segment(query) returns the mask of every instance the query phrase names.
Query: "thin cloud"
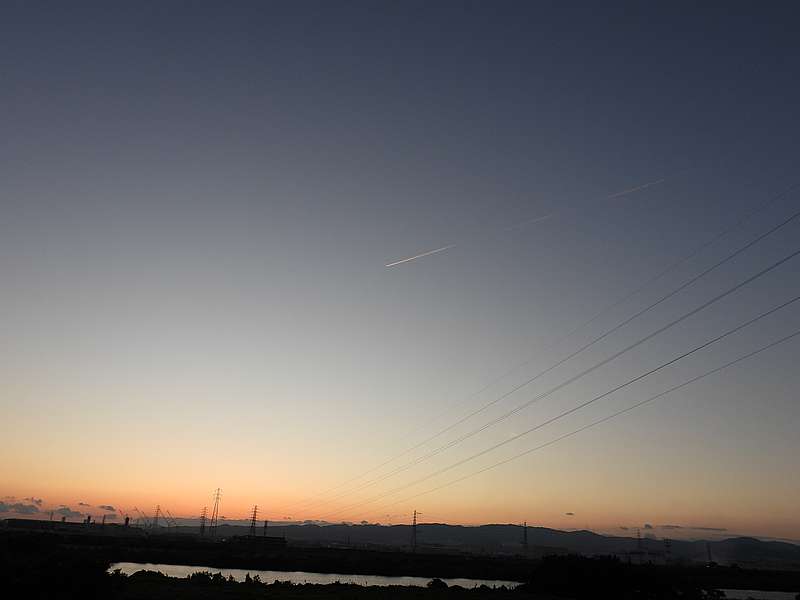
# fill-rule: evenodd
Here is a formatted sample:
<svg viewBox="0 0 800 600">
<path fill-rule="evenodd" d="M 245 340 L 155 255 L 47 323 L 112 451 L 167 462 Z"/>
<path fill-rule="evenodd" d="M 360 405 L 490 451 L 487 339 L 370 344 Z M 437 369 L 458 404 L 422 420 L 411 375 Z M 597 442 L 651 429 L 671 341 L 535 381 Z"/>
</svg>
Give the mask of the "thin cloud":
<svg viewBox="0 0 800 600">
<path fill-rule="evenodd" d="M 0 513 L 11 513 L 27 515 L 39 513 L 39 509 L 36 505 L 19 503 L 8 504 L 4 502 L 0 502 Z"/>
<path fill-rule="evenodd" d="M 696 526 L 687 525 L 667 524 L 662 525 L 658 525 L 657 528 L 667 530 L 676 530 L 683 529 L 681 530 L 700 531 L 724 532 L 729 531 L 725 528 L 710 527 Z"/>
<path fill-rule="evenodd" d="M 39 498 L 31 497 L 27 497 L 23 499 L 30 502 L 38 506 L 41 506 L 43 502 L 43 499 Z"/>
<path fill-rule="evenodd" d="M 102 509 L 107 511 L 116 512 L 117 509 L 111 505 L 98 505 L 98 508 Z"/>
<path fill-rule="evenodd" d="M 54 513 L 62 516 L 71 517 L 79 517 L 83 516 L 81 512 L 73 511 L 69 506 L 62 506 L 57 509 L 53 511 Z"/>
</svg>

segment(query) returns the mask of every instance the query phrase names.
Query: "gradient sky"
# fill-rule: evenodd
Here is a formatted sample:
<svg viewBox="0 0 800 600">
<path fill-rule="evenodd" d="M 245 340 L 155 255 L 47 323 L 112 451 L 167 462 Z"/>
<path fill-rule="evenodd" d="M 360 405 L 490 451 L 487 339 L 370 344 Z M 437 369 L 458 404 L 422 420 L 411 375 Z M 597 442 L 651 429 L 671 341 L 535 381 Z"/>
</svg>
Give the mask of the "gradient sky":
<svg viewBox="0 0 800 600">
<path fill-rule="evenodd" d="M 444 467 L 625 381 L 800 293 L 800 258 L 788 262 L 752 284 L 519 414 L 401 474 L 342 498 L 316 504 L 300 502 L 362 473 L 522 382 L 790 216 L 800 206 L 800 190 L 786 194 L 672 272 L 553 349 L 563 335 L 799 180 L 800 88 L 797 8 L 790 3 L 711 3 L 335 2 L 23 2 L 3 2 L 0 12 L 0 492 L 6 509 L 28 497 L 43 498 L 40 509 L 87 504 L 151 510 L 158 502 L 176 515 L 197 515 L 217 486 L 224 488 L 223 515 L 240 518 L 257 502 L 265 516 L 406 522 L 414 508 L 427 520 L 462 523 L 513 522 L 614 531 L 647 523 L 720 528 L 737 533 L 800 539 L 797 339 L 608 423 L 471 479 L 412 500 L 403 499 L 559 436 L 799 329 L 800 307 L 792 306 L 696 355 L 491 454 L 385 499 L 354 509 L 345 508 Z M 800 222 L 794 222 L 540 380 L 406 458 L 422 454 L 559 383 L 799 248 Z M 478 395 L 473 394 L 525 359 L 532 362 Z M 388 263 L 450 245 L 454 248 L 389 268 Z M 617 193 L 663 179 L 660 183 L 622 196 Z"/>
</svg>

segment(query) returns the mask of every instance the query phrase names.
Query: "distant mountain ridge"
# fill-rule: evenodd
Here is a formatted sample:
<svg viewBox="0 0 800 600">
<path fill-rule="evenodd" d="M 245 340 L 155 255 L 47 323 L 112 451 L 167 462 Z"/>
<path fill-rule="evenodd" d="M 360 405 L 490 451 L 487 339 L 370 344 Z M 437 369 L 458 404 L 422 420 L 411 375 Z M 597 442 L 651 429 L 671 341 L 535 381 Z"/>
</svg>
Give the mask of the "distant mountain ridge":
<svg viewBox="0 0 800 600">
<path fill-rule="evenodd" d="M 747 537 L 735 537 L 719 541 L 698 541 L 670 540 L 667 545 L 663 539 L 608 536 L 585 530 L 566 531 L 542 527 L 527 527 L 528 553 L 533 556 L 556 553 L 571 553 L 587 555 L 616 555 L 634 560 L 661 562 L 668 560 L 680 560 L 694 562 L 707 562 L 710 549 L 712 561 L 722 564 L 800 569 L 800 545 L 778 541 L 764 541 Z M 417 525 L 417 540 L 421 549 L 449 549 L 475 552 L 524 554 L 523 527 L 518 525 L 496 524 L 469 526 L 432 523 Z M 411 525 L 292 524 L 268 526 L 268 536 L 284 536 L 288 541 L 337 545 L 375 545 L 399 547 L 409 547 L 411 538 Z M 223 524 L 219 528 L 219 535 L 238 535 L 248 532 L 245 526 Z"/>
<path fill-rule="evenodd" d="M 577 554 L 587 556 L 614 556 L 636 563 L 706 563 L 710 561 L 723 565 L 800 571 L 800 545 L 782 541 L 767 541 L 749 537 L 736 537 L 715 541 L 697 540 L 693 541 L 658 539 L 652 536 L 637 538 L 605 535 L 586 530 L 566 531 L 542 527 L 528 527 L 526 533 L 521 525 L 499 524 L 472 526 L 427 523 L 417 525 L 417 544 L 419 552 L 460 552 L 497 555 L 539 557 L 555 554 Z M 257 527 L 256 536 L 284 537 L 290 544 L 369 548 L 409 549 L 413 530 L 410 525 L 348 524 L 282 524 Z M 177 526 L 152 528 L 133 526 L 129 531 L 143 536 L 167 534 L 199 534 L 199 526 L 190 520 L 177 519 Z M 48 523 L 44 519 L 0 519 L 0 527 L 29 528 L 39 530 L 58 523 Z M 218 526 L 216 537 L 222 539 L 251 534 L 249 527 L 239 523 L 224 522 Z M 123 532 L 121 524 L 106 524 L 110 531 Z M 66 525 L 80 527 L 87 524 L 72 522 Z"/>
</svg>

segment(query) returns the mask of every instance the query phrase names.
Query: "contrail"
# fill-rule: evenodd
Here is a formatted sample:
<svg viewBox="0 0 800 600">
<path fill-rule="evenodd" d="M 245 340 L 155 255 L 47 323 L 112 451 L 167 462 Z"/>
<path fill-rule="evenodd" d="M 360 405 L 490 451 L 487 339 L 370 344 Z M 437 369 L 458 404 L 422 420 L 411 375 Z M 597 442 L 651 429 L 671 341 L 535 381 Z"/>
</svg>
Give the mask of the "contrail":
<svg viewBox="0 0 800 600">
<path fill-rule="evenodd" d="M 445 251 L 452 248 L 456 246 L 456 244 L 451 244 L 410 257 L 402 259 L 386 264 L 385 267 L 391 267 L 408 262 L 424 257 L 441 252 Z"/>
<path fill-rule="evenodd" d="M 531 218 L 531 219 L 524 220 L 516 224 L 507 227 L 502 231 L 510 231 L 524 226 L 530 224 L 537 223 L 551 218 L 555 215 L 549 214 L 544 216 Z"/>
<path fill-rule="evenodd" d="M 608 199 L 612 199 L 627 195 L 647 188 L 653 186 L 657 185 L 665 181 L 666 181 L 666 177 L 655 181 L 647 183 L 619 192 L 610 195 L 605 198 Z"/>
<path fill-rule="evenodd" d="M 409 257 L 398 260 L 385 264 L 386 268 L 392 267 L 445 251 L 454 248 L 458 244 L 452 244 L 431 250 Z M 665 177 L 660 179 L 618 192 L 608 195 L 603 199 L 612 199 L 631 194 L 662 183 L 670 177 Z M 510 231 L 522 227 L 526 225 L 543 221 L 552 218 L 555 214 L 551 214 L 540 217 L 535 217 L 531 219 L 525 220 L 505 228 L 501 231 Z"/>
<path fill-rule="evenodd" d="M 386 264 L 385 267 L 392 267 L 434 254 L 442 252 L 453 248 L 457 246 L 457 244 L 452 244 L 435 249 L 413 256 L 405 258 Z M 505 228 L 501 231 L 509 231 L 533 223 L 535 223 L 546 220 L 552 217 L 554 215 L 544 215 L 546 216 L 537 217 L 525 220 L 511 226 Z"/>
</svg>

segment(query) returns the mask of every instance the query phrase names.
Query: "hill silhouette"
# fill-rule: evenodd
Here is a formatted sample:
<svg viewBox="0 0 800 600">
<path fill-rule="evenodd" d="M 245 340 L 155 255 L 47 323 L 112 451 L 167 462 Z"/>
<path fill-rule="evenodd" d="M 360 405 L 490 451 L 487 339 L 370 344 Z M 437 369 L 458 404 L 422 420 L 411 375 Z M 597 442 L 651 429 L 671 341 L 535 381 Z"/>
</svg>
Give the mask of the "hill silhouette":
<svg viewBox="0 0 800 600">
<path fill-rule="evenodd" d="M 749 537 L 735 537 L 719 541 L 693 540 L 670 540 L 669 559 L 691 562 L 706 562 L 710 546 L 713 560 L 721 564 L 735 564 L 765 567 L 800 569 L 800 545 L 776 541 L 764 541 Z M 566 531 L 542 527 L 527 527 L 528 551 L 533 556 L 552 554 L 610 555 L 627 556 L 641 549 L 643 560 L 664 561 L 668 556 L 663 539 L 608 536 L 585 530 Z M 511 554 L 523 553 L 523 527 L 510 524 L 490 524 L 478 526 L 467 526 L 431 523 L 418 525 L 418 543 L 423 547 L 441 547 L 472 552 Z M 408 525 L 303 524 L 299 525 L 269 525 L 269 535 L 284 536 L 290 542 L 335 545 L 375 545 L 399 547 L 409 546 L 412 528 Z M 221 535 L 239 535 L 246 532 L 245 526 L 223 525 L 219 529 Z M 178 528 L 190 531 L 194 528 Z"/>
</svg>

